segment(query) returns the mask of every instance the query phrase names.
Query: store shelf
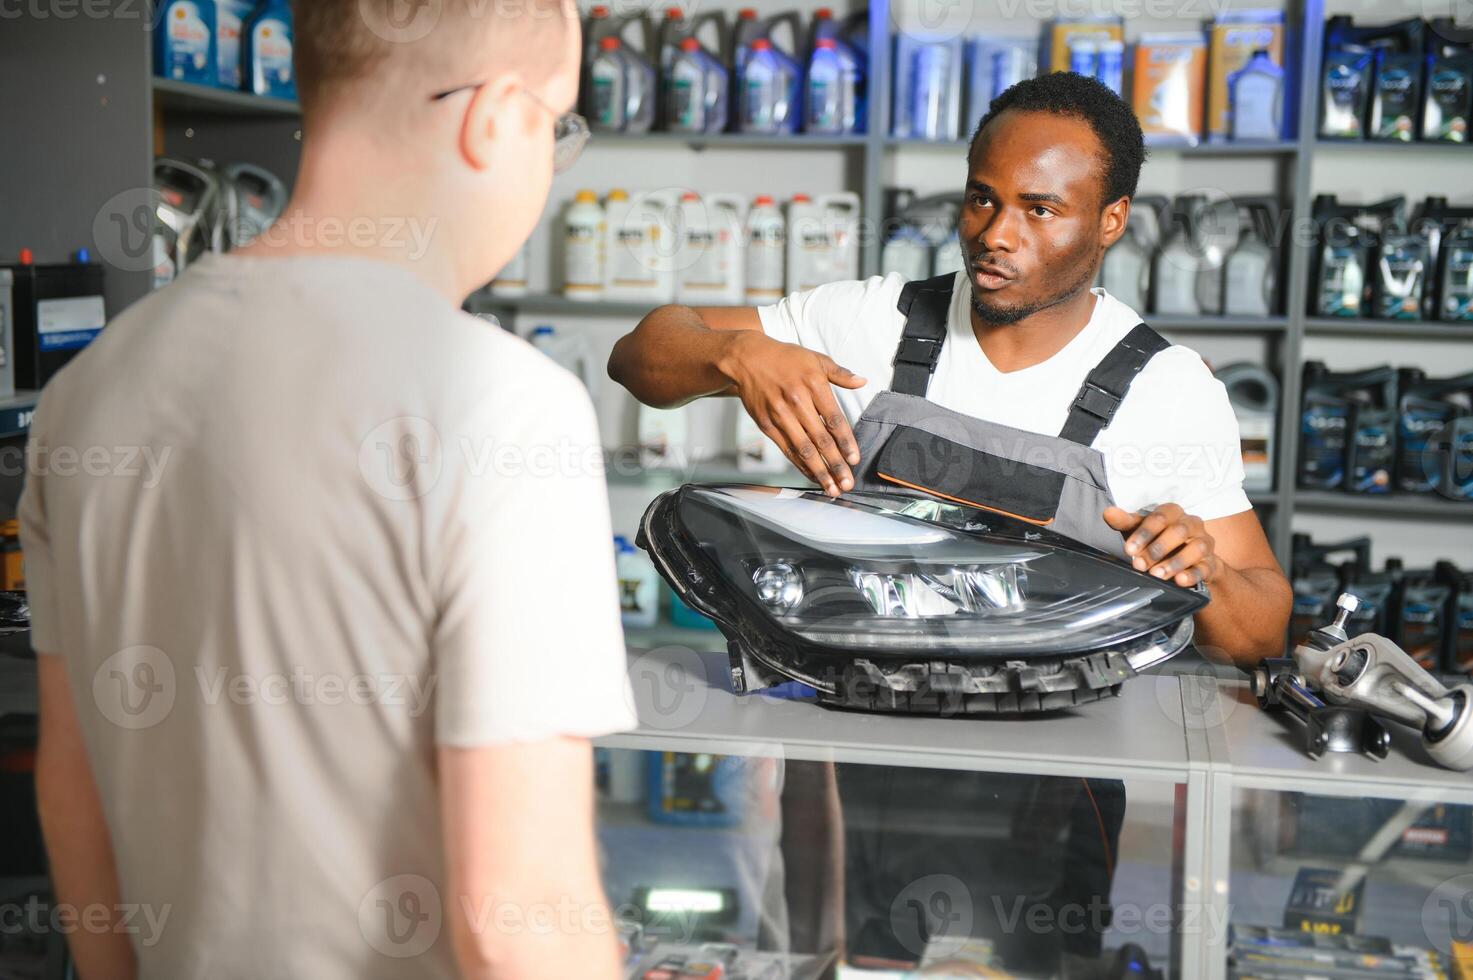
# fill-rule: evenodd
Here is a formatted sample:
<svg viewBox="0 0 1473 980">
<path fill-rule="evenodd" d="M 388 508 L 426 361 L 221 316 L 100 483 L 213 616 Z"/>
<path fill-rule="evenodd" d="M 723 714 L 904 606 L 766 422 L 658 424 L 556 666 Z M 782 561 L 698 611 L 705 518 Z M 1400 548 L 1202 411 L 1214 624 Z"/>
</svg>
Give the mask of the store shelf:
<svg viewBox="0 0 1473 980">
<path fill-rule="evenodd" d="M 1194 157 L 1222 157 L 1245 156 L 1256 157 L 1290 155 L 1298 151 L 1298 143 L 1291 141 L 1251 141 L 1234 143 L 1170 144 L 1148 145 L 1148 154 L 1167 154 Z M 958 151 L 965 152 L 970 144 L 970 139 L 954 140 L 926 140 L 891 136 L 885 138 L 885 146 L 892 148 L 921 148 L 933 150 Z"/>
<path fill-rule="evenodd" d="M 1320 139 L 1316 142 L 1316 152 L 1366 151 L 1379 153 L 1436 154 L 1473 155 L 1473 145 L 1445 142 L 1414 141 L 1405 143 L 1393 141 L 1371 140 L 1348 140 Z"/>
<path fill-rule="evenodd" d="M 1282 333 L 1288 330 L 1288 320 L 1284 317 L 1279 317 L 1187 316 L 1147 315 L 1146 320 L 1155 329 L 1167 331 L 1240 334 L 1267 333 Z"/>
<path fill-rule="evenodd" d="M 473 298 L 474 305 L 479 309 L 513 309 L 532 313 L 641 318 L 665 302 L 661 300 L 625 301 L 611 300 L 575 300 L 559 294 L 549 293 L 532 293 L 518 297 L 501 296 L 484 290 Z"/>
<path fill-rule="evenodd" d="M 838 136 L 799 134 L 773 135 L 738 133 L 720 133 L 704 134 L 663 132 L 633 133 L 605 132 L 594 130 L 589 145 L 644 145 L 653 144 L 664 146 L 684 144 L 696 149 L 721 148 L 754 149 L 848 149 L 863 148 L 869 139 L 863 133 Z"/>
<path fill-rule="evenodd" d="M 1463 323 L 1449 323 L 1430 321 L 1399 321 L 1350 318 L 1312 317 L 1306 321 L 1306 332 L 1311 335 L 1346 336 L 1367 336 L 1390 340 L 1415 339 L 1450 340 L 1473 340 L 1473 322 Z"/>
<path fill-rule="evenodd" d="M 1473 501 L 1467 502 L 1452 501 L 1435 495 L 1408 494 L 1366 495 L 1331 491 L 1297 490 L 1294 497 L 1296 510 L 1364 514 L 1385 517 L 1456 519 L 1460 518 L 1473 521 Z"/>
<path fill-rule="evenodd" d="M 289 117 L 300 115 L 300 105 L 295 101 L 271 98 L 156 77 L 152 81 L 155 105 L 169 111 L 181 111 L 221 115 Z"/>
</svg>

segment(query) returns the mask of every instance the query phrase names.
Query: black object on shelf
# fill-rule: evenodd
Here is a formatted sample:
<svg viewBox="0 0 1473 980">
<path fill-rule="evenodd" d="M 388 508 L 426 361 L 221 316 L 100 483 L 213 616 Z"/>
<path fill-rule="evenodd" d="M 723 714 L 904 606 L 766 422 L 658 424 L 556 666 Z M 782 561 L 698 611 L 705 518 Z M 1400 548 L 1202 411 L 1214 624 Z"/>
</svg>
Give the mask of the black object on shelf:
<svg viewBox="0 0 1473 980">
<path fill-rule="evenodd" d="M 279 99 L 154 76 L 152 83 L 155 104 L 167 110 L 183 111 L 207 114 L 250 116 L 299 116 L 301 111 L 299 103 L 293 100 Z"/>
</svg>

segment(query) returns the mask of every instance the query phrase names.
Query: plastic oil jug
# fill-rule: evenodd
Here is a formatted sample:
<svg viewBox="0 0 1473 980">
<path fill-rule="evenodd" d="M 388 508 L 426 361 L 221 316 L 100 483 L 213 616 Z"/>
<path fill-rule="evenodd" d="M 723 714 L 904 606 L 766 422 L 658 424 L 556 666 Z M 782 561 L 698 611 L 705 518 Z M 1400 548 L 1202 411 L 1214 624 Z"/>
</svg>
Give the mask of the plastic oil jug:
<svg viewBox="0 0 1473 980">
<path fill-rule="evenodd" d="M 860 212 L 860 199 L 854 192 L 840 192 L 820 196 L 812 200 L 805 195 L 796 195 L 788 207 L 788 290 L 793 291 L 805 290 L 824 283 L 858 278 L 858 227 Z"/>
<path fill-rule="evenodd" d="M 806 132 L 822 134 L 847 134 L 859 131 L 862 120 L 860 98 L 861 74 L 859 61 L 847 47 L 832 37 L 818 37 L 809 64 L 805 89 L 806 101 L 804 128 Z"/>
<path fill-rule="evenodd" d="M 539 325 L 532 330 L 529 341 L 532 345 L 582 381 L 592 396 L 597 394 L 599 368 L 585 339 L 580 336 L 569 334 L 558 334 L 551 325 Z"/>
<path fill-rule="evenodd" d="M 1281 139 L 1283 128 L 1284 71 L 1266 50 L 1256 50 L 1245 66 L 1228 77 L 1230 132 L 1232 140 L 1261 140 L 1269 141 Z"/>
<path fill-rule="evenodd" d="M 736 463 L 738 471 L 744 473 L 781 473 L 788 469 L 789 465 L 777 445 L 764 433 L 740 402 L 734 404 L 735 414 L 735 431 Z"/>
<path fill-rule="evenodd" d="M 1119 240 L 1107 250 L 1101 264 L 1100 285 L 1111 295 L 1139 314 L 1149 309 L 1152 255 L 1160 236 L 1162 216 L 1170 210 L 1170 200 L 1157 195 L 1138 195 L 1132 201 L 1126 230 Z"/>
<path fill-rule="evenodd" d="M 747 215 L 745 241 L 745 286 L 743 302 L 755 305 L 774 303 L 784 296 L 784 283 L 787 236 L 785 218 L 771 196 L 760 195 L 754 201 Z"/>
<path fill-rule="evenodd" d="M 674 299 L 676 243 L 670 216 L 680 204 L 672 192 L 641 192 L 631 198 L 626 192 L 616 189 L 609 192 L 606 210 L 606 245 L 604 257 L 604 297 L 609 299 L 668 302 Z"/>
<path fill-rule="evenodd" d="M 289 195 L 284 182 L 262 167 L 246 162 L 236 162 L 221 168 L 222 184 L 228 186 L 229 194 L 224 209 L 223 247 L 227 249 L 241 247 L 248 244 L 275 221 L 284 211 Z"/>
<path fill-rule="evenodd" d="M 216 47 L 218 75 L 215 82 L 219 87 L 234 91 L 242 90 L 243 84 L 241 50 L 242 25 L 255 6 L 254 0 L 216 0 Z"/>
<path fill-rule="evenodd" d="M 1446 635 L 1449 628 L 1449 611 L 1455 587 L 1454 581 L 1439 568 L 1405 570 L 1392 596 L 1391 638 L 1424 669 L 1434 672 L 1449 669 L 1443 662 Z"/>
<path fill-rule="evenodd" d="M 1175 225 L 1166 236 L 1153 262 L 1152 285 L 1153 298 L 1152 309 L 1155 314 L 1193 316 L 1203 313 L 1199 300 L 1198 283 L 1204 270 L 1202 255 L 1194 243 L 1193 223 L 1197 215 L 1198 204 L 1184 198 L 1178 200 L 1173 216 Z"/>
<path fill-rule="evenodd" d="M 490 284 L 489 289 L 493 295 L 509 297 L 519 297 L 527 295 L 529 287 L 530 263 L 530 239 L 521 245 L 508 262 L 497 274 Z"/>
<path fill-rule="evenodd" d="M 1261 366 L 1250 363 L 1236 363 L 1225 366 L 1216 372 L 1216 377 L 1225 387 L 1239 426 L 1244 474 L 1243 489 L 1250 492 L 1269 491 L 1273 487 L 1279 387 L 1275 376 Z"/>
<path fill-rule="evenodd" d="M 1439 250 L 1438 307 L 1439 318 L 1446 321 L 1473 321 L 1473 223 L 1464 223 L 1444 238 Z"/>
<path fill-rule="evenodd" d="M 688 463 L 688 424 L 684 408 L 660 409 L 641 404 L 638 409 L 638 452 L 641 466 L 645 468 L 681 468 Z"/>
<path fill-rule="evenodd" d="M 727 127 L 729 81 L 725 67 L 692 36 L 680 41 L 679 49 L 671 64 L 665 112 L 668 127 L 671 131 L 712 133 L 723 131 Z"/>
<path fill-rule="evenodd" d="M 1275 251 L 1259 227 L 1266 227 L 1272 220 L 1272 211 L 1265 202 L 1249 204 L 1239 201 L 1240 238 L 1224 264 L 1223 313 L 1234 316 L 1269 317 L 1274 311 L 1277 280 Z"/>
<path fill-rule="evenodd" d="M 677 260 L 677 301 L 692 305 L 736 305 L 741 303 L 744 292 L 742 229 L 745 216 L 745 201 L 740 195 L 726 193 L 712 193 L 703 197 L 690 191 L 682 196 L 680 230 L 682 240 Z"/>
<path fill-rule="evenodd" d="M 637 52 L 627 47 L 620 36 L 606 36 L 599 43 L 599 50 L 589 68 L 590 99 L 590 126 L 598 130 L 636 133 L 648 131 L 653 124 L 656 106 L 656 73 L 653 65 Z"/>
<path fill-rule="evenodd" d="M 911 224 L 902 224 L 891 232 L 887 237 L 881 253 L 881 275 L 898 274 L 907 281 L 917 281 L 929 277 L 931 266 L 931 246 L 920 230 Z"/>
<path fill-rule="evenodd" d="M 1442 379 L 1429 379 L 1423 370 L 1416 368 L 1402 368 L 1398 373 L 1398 402 L 1396 488 L 1405 492 L 1424 493 L 1436 492 L 1447 468 L 1443 464 L 1440 451 L 1446 443 L 1446 437 L 1455 420 L 1473 415 L 1473 373 Z"/>
<path fill-rule="evenodd" d="M 964 255 L 956 233 L 952 232 L 936 249 L 933 258 L 931 274 L 935 276 L 962 271 L 966 266 Z"/>
<path fill-rule="evenodd" d="M 266 0 L 242 24 L 242 68 L 247 89 L 257 95 L 292 100 L 297 98 L 296 83 L 293 66 L 293 25 L 291 5 L 286 0 Z"/>
<path fill-rule="evenodd" d="M 622 535 L 615 537 L 616 564 L 622 623 L 625 628 L 651 628 L 657 623 L 660 579 L 650 560 Z"/>
<path fill-rule="evenodd" d="M 1429 282 L 1431 267 L 1430 247 L 1426 238 L 1417 232 L 1398 229 L 1382 233 L 1372 269 L 1371 284 L 1372 315 L 1380 319 L 1421 320 L 1424 294 Z"/>
<path fill-rule="evenodd" d="M 799 108 L 797 94 L 799 72 L 792 60 L 776 49 L 768 38 L 760 37 L 752 41 L 740 82 L 741 94 L 738 115 L 738 128 L 745 133 L 776 134 L 796 131 Z"/>
<path fill-rule="evenodd" d="M 563 218 L 564 292 L 570 299 L 591 300 L 601 297 L 604 289 L 605 271 L 606 224 L 604 211 L 593 191 L 585 189 L 578 191 Z"/>
<path fill-rule="evenodd" d="M 216 84 L 218 77 L 218 61 L 216 31 L 216 9 L 214 0 L 164 0 L 159 11 L 158 26 L 155 31 L 155 72 L 165 78 L 205 85 Z"/>
</svg>

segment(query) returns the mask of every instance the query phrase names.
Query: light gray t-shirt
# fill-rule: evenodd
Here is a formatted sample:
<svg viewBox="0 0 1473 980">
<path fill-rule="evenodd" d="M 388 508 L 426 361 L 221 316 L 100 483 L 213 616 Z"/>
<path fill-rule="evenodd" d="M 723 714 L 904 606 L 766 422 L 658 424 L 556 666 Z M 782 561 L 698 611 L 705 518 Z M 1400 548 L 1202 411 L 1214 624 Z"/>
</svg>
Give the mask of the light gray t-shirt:
<svg viewBox="0 0 1473 980">
<path fill-rule="evenodd" d="M 36 413 L 21 520 L 36 649 L 64 657 L 117 859 L 123 902 L 134 906 L 142 977 L 324 979 L 452 977 L 434 755 L 436 743 L 466 747 L 632 727 L 605 482 L 593 409 L 582 383 L 521 340 L 453 307 L 409 271 L 364 259 L 208 257 L 169 287 L 129 308 L 47 386 Z"/>
</svg>

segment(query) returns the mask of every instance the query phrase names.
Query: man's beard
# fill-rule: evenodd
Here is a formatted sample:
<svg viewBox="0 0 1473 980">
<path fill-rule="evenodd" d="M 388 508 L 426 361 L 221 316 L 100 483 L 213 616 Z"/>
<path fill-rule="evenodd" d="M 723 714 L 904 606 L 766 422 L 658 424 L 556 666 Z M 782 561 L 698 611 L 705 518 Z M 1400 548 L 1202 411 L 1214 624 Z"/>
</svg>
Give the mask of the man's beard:
<svg viewBox="0 0 1473 980">
<path fill-rule="evenodd" d="M 981 323 L 991 326 L 1004 326 L 1014 324 L 1039 312 L 1067 301 L 1089 286 L 1094 277 L 1094 270 L 1086 264 L 1084 273 L 1052 296 L 1032 303 L 989 307 L 982 305 L 974 285 L 972 289 L 971 307 Z"/>
</svg>

